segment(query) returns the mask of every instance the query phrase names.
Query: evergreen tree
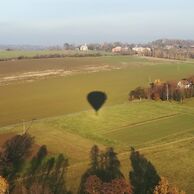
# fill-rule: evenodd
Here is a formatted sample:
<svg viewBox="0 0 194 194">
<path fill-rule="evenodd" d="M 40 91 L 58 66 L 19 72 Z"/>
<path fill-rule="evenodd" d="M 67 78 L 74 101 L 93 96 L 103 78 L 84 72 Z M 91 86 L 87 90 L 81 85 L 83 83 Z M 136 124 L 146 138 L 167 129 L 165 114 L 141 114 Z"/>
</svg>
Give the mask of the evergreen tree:
<svg viewBox="0 0 194 194">
<path fill-rule="evenodd" d="M 78 194 L 79 193 L 81 194 L 85 194 L 85 184 L 88 177 L 93 176 L 93 175 L 98 177 L 101 180 L 106 183 L 110 183 L 113 180 L 119 178 L 123 178 L 123 176 L 120 170 L 120 163 L 117 157 L 117 154 L 115 153 L 113 148 L 108 148 L 105 153 L 99 151 L 99 149 L 96 145 L 94 146 L 93 146 L 90 152 L 90 157 L 91 161 L 90 166 L 83 175 L 81 179 L 81 181 Z"/>
<path fill-rule="evenodd" d="M 79 194 L 85 194 L 85 183 L 87 179 L 90 175 L 99 175 L 100 173 L 100 163 L 99 161 L 100 153 L 99 149 L 97 145 L 95 145 L 91 148 L 90 155 L 90 166 L 82 176 L 81 179 L 80 185 L 78 191 Z"/>
<path fill-rule="evenodd" d="M 136 194 L 152 194 L 155 187 L 158 183 L 159 183 L 160 179 L 159 175 L 158 175 L 156 170 L 149 160 L 148 162 L 146 158 L 133 148 L 131 150 L 131 154 L 130 158 L 132 167 L 132 171 L 129 174 L 130 181 L 133 188 L 133 193 Z"/>
<path fill-rule="evenodd" d="M 90 153 L 91 167 L 91 171 L 95 171 L 94 172 L 98 170 L 99 168 L 99 157 L 100 151 L 97 145 L 94 145 L 91 150 Z"/>
<path fill-rule="evenodd" d="M 112 148 L 108 148 L 105 154 L 105 169 L 103 169 L 104 173 L 104 176 L 103 177 L 99 177 L 104 181 L 109 182 L 113 180 L 114 179 L 119 178 L 123 178 L 123 176 L 120 170 L 120 162 L 117 157 L 117 153 L 115 153 L 113 148 L 111 147 Z"/>
<path fill-rule="evenodd" d="M 41 166 L 43 161 L 47 155 L 48 151 L 47 153 L 47 147 L 44 145 L 40 147 L 38 152 L 37 155 L 32 158 L 30 167 L 28 171 L 28 175 L 29 174 L 33 175 Z"/>
</svg>

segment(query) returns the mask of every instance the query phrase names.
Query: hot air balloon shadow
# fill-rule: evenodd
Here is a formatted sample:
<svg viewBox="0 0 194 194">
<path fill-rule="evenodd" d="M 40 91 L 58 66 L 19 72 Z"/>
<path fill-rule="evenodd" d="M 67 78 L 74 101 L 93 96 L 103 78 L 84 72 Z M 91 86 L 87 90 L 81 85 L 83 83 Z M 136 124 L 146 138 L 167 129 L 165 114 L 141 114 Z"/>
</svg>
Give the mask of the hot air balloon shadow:
<svg viewBox="0 0 194 194">
<path fill-rule="evenodd" d="M 103 106 L 103 105 L 107 99 L 107 97 L 106 93 L 99 91 L 93 91 L 89 93 L 88 92 L 87 99 L 89 103 L 94 109 L 96 113 L 97 116 L 98 114 L 99 109 Z"/>
</svg>

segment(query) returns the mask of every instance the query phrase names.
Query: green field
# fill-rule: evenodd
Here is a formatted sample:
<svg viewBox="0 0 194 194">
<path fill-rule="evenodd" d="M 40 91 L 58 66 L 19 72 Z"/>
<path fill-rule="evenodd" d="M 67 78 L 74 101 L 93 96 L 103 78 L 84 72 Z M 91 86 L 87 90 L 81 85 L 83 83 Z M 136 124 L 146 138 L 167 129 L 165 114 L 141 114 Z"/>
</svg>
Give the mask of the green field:
<svg viewBox="0 0 194 194">
<path fill-rule="evenodd" d="M 158 59 L 134 57 L 122 56 L 116 56 L 112 57 L 97 57 L 52 59 L 30 60 L 0 62 L 0 77 L 11 76 L 33 71 L 44 71 L 50 69 L 67 69 L 73 72 L 70 76 L 49 76 L 32 80 L 17 80 L 0 86 L 0 105 L 1 109 L 0 116 L 0 134 L 22 133 L 23 124 L 22 120 L 29 120 L 36 118 L 29 132 L 36 137 L 37 145 L 46 144 L 50 152 L 54 154 L 61 152 L 67 155 L 70 159 L 70 164 L 68 175 L 68 186 L 75 191 L 79 183 L 79 179 L 81 175 L 87 167 L 88 161 L 88 153 L 93 144 L 97 144 L 103 149 L 108 146 L 114 146 L 119 155 L 122 164 L 122 168 L 127 178 L 130 167 L 129 154 L 130 147 L 133 146 L 142 152 L 149 159 L 159 172 L 161 176 L 167 177 L 171 183 L 175 184 L 186 191 L 190 194 L 194 193 L 194 156 L 193 152 L 194 148 L 194 100 L 192 99 L 186 101 L 182 104 L 174 102 L 146 101 L 140 101 L 128 102 L 128 94 L 130 90 L 140 85 L 144 86 L 148 85 L 148 79 L 175 80 L 180 79 L 192 75 L 194 71 L 194 62 L 190 61 L 174 61 Z M 86 94 L 93 90 L 101 90 L 107 93 L 108 98 L 107 102 L 97 116 L 86 100 Z M 108 69 L 99 69 L 96 71 L 91 71 L 86 68 L 91 67 L 99 67 L 108 65 Z"/>
<path fill-rule="evenodd" d="M 25 57 L 30 58 L 43 55 L 62 55 L 69 56 L 82 55 L 93 55 L 97 54 L 104 55 L 111 55 L 111 53 L 100 51 L 87 51 L 87 53 L 85 52 L 73 50 L 72 51 L 62 50 L 36 50 L 32 51 L 24 50 L 9 50 L 11 51 L 4 50 L 0 50 L 0 59 L 9 59 L 21 57 Z"/>
<path fill-rule="evenodd" d="M 51 50 L 34 51 L 18 50 L 10 50 L 12 51 L 1 50 L 0 53 L 0 59 L 16 58 L 20 57 L 21 56 L 29 57 L 33 57 L 37 55 L 42 55 L 57 54 L 62 54 L 65 52 L 58 50 L 53 51 Z"/>
<path fill-rule="evenodd" d="M 156 79 L 166 80 L 175 79 L 179 79 L 191 75 L 194 70 L 194 63 L 190 62 L 173 61 L 141 58 L 135 57 L 119 57 L 102 57 L 51 59 L 31 60 L 0 62 L 0 78 L 7 76 L 19 75 L 25 72 L 44 72 L 47 70 L 53 70 L 62 69 L 65 71 L 73 72 L 73 74 L 68 76 L 54 76 L 38 79 L 31 78 L 27 80 L 14 81 L 0 87 L 0 105 L 1 109 L 0 116 L 0 126 L 4 126 L 10 124 L 18 123 L 22 120 L 29 120 L 36 117 L 37 119 L 76 112 L 89 109 L 90 108 L 86 100 L 86 94 L 93 90 L 101 90 L 106 92 L 108 96 L 108 100 L 106 105 L 113 105 L 127 102 L 129 92 L 134 88 L 141 85 L 147 86 L 149 79 L 155 80 Z M 108 66 L 108 69 L 104 70 L 98 69 L 97 72 L 90 72 L 88 68 Z"/>
</svg>

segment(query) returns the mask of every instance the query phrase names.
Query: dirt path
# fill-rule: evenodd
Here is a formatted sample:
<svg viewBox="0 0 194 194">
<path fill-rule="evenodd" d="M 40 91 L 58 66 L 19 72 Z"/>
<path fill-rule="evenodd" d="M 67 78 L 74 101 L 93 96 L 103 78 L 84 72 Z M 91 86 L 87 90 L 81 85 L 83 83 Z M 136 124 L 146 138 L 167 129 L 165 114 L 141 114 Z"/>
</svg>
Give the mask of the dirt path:
<svg viewBox="0 0 194 194">
<path fill-rule="evenodd" d="M 63 69 L 50 69 L 39 71 L 35 71 L 22 73 L 7 75 L 0 75 L 0 86 L 3 85 L 7 85 L 20 81 L 34 81 L 38 79 L 43 79 L 55 76 L 68 76 L 80 73 L 93 73 L 102 71 L 106 71 L 117 70 L 125 67 L 126 66 L 117 67 L 106 64 L 104 65 L 99 66 L 91 65 L 85 66 L 81 68 L 67 70 Z"/>
</svg>

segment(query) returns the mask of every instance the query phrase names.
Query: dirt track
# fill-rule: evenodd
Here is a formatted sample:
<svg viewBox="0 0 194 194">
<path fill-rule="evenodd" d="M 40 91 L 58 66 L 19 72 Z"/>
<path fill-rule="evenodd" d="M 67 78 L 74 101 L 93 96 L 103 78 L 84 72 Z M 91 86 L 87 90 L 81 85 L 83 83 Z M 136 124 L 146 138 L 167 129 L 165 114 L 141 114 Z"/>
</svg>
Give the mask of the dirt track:
<svg viewBox="0 0 194 194">
<path fill-rule="evenodd" d="M 4 75 L 0 77 L 0 86 L 3 85 L 7 85 L 20 81 L 27 81 L 29 82 L 34 81 L 38 79 L 44 79 L 52 76 L 68 76 L 80 73 L 91 73 L 103 71 L 108 71 L 112 70 L 121 69 L 121 67 L 111 66 L 107 65 L 103 65 L 101 66 L 85 66 L 84 68 L 80 69 L 65 70 L 63 69 L 50 69 L 41 71 L 37 71 L 21 73 L 13 75 L 4 76 L 6 75 Z"/>
</svg>

